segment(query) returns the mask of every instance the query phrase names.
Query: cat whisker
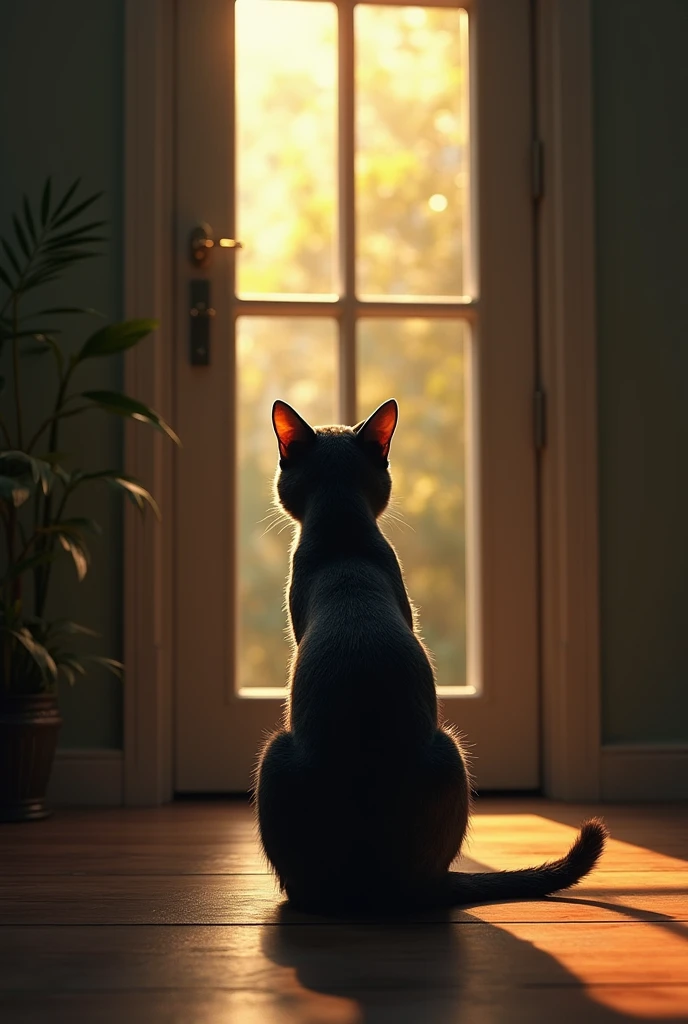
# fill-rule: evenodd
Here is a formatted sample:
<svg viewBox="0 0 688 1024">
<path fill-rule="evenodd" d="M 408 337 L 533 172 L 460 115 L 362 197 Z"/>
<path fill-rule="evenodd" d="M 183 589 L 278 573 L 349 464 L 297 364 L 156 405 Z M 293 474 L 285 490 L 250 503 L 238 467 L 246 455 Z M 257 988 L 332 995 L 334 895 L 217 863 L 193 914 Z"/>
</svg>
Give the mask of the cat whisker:
<svg viewBox="0 0 688 1024">
<path fill-rule="evenodd" d="M 402 528 L 412 530 L 410 531 L 415 532 L 414 527 L 404 519 L 402 515 L 396 513 L 388 509 L 381 518 L 384 524 L 393 525 L 401 531 L 399 532 L 403 532 Z"/>
<path fill-rule="evenodd" d="M 290 522 L 289 518 L 281 508 L 274 507 L 269 510 L 267 515 L 262 519 L 258 521 L 258 524 L 266 522 L 269 523 L 261 535 L 261 538 L 265 536 L 281 523 L 286 521 L 287 523 Z"/>
</svg>

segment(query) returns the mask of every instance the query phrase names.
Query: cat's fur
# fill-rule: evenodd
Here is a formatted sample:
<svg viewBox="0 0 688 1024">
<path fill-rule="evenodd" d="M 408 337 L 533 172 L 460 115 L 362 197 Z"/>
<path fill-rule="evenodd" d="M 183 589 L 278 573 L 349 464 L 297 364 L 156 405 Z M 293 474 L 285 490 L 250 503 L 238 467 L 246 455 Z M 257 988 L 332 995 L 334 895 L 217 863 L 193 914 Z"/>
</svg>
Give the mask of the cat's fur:
<svg viewBox="0 0 688 1024">
<path fill-rule="evenodd" d="M 272 415 L 281 457 L 276 487 L 281 506 L 302 526 L 294 549 L 288 596 L 295 647 L 285 725 L 266 742 L 257 768 L 256 797 L 260 834 L 265 852 L 291 902 L 297 908 L 325 913 L 423 909 L 494 900 L 542 897 L 573 885 L 595 865 L 608 833 L 601 820 L 585 821 L 573 846 L 562 859 L 525 870 L 472 874 L 448 871 L 466 835 L 470 809 L 470 779 L 458 737 L 439 723 L 434 673 L 417 629 L 396 555 L 376 524 L 391 495 L 388 454 L 398 415 L 396 402 L 389 400 L 357 427 L 331 426 L 312 429 L 287 403 L 275 402 Z"/>
</svg>

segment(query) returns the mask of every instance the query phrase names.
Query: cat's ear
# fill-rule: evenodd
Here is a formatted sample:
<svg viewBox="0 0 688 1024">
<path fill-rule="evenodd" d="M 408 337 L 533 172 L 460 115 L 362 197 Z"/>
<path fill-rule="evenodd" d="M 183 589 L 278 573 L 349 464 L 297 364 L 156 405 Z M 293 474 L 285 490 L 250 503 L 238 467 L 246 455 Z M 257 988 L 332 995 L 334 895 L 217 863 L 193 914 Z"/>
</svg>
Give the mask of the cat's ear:
<svg viewBox="0 0 688 1024">
<path fill-rule="evenodd" d="M 289 458 L 289 448 L 294 442 L 307 443 L 315 439 L 315 431 L 293 408 L 283 401 L 278 400 L 273 403 L 272 416 L 273 425 L 278 441 L 281 458 Z"/>
<path fill-rule="evenodd" d="M 374 446 L 385 459 L 388 457 L 391 441 L 398 422 L 398 406 L 393 398 L 385 402 L 366 420 L 354 428 L 358 438 L 366 445 L 370 444 Z"/>
</svg>

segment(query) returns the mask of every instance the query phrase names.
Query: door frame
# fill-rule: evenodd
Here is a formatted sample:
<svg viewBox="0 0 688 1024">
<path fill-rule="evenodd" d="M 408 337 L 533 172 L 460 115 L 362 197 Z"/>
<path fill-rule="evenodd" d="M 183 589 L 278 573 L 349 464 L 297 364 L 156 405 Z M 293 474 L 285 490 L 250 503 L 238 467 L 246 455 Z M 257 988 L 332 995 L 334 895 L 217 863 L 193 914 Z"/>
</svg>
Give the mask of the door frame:
<svg viewBox="0 0 688 1024">
<path fill-rule="evenodd" d="M 600 795 L 600 732 L 596 368 L 590 0 L 534 0 L 536 79 L 533 122 L 545 154 L 545 189 L 536 211 L 536 235 L 540 256 L 537 268 L 537 310 L 540 327 L 540 385 L 548 396 L 548 437 L 540 462 L 540 593 L 543 790 L 547 796 L 564 799 L 592 799 Z M 125 0 L 125 316 L 157 316 L 163 325 L 150 342 L 125 355 L 126 389 L 174 423 L 174 367 L 173 216 L 174 4 L 167 0 Z M 127 667 L 124 695 L 124 803 L 156 806 L 173 798 L 173 734 L 174 453 L 170 444 L 154 432 L 125 429 L 125 465 L 151 486 L 163 510 L 163 522 L 139 521 L 133 508 L 126 511 L 124 529 L 124 656 Z"/>
<path fill-rule="evenodd" d="M 535 131 L 542 148 L 542 195 L 536 207 L 537 296 L 541 385 L 546 396 L 547 437 L 540 461 L 540 570 L 543 789 L 547 796 L 569 800 L 595 799 L 601 797 L 601 703 L 599 597 L 597 373 L 595 262 L 591 0 L 534 0 Z"/>
</svg>

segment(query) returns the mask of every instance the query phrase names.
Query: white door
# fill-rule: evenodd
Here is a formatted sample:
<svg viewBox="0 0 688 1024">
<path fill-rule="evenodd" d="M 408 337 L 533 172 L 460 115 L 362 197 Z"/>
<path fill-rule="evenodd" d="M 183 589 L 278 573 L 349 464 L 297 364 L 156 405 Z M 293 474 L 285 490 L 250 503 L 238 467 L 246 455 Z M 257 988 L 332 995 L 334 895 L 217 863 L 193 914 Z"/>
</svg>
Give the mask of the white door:
<svg viewBox="0 0 688 1024">
<path fill-rule="evenodd" d="M 395 503 L 382 527 L 402 558 L 411 599 L 419 606 L 423 633 L 434 654 L 444 715 L 464 732 L 474 756 L 476 783 L 482 789 L 538 786 L 536 459 L 533 440 L 534 335 L 533 322 L 529 0 L 474 0 L 464 8 L 442 0 L 418 6 L 337 0 L 179 0 L 177 48 L 177 240 L 178 338 L 176 427 L 183 441 L 177 472 L 176 616 L 176 791 L 227 792 L 247 789 L 261 738 L 279 721 L 289 651 L 283 597 L 292 528 L 270 518 L 271 484 L 278 456 L 269 414 L 274 398 L 285 399 L 312 423 L 356 422 L 390 396 L 400 401 L 400 421 L 391 452 Z M 189 236 L 200 223 L 211 225 L 215 246 L 200 248 L 205 262 L 190 262 Z"/>
</svg>

